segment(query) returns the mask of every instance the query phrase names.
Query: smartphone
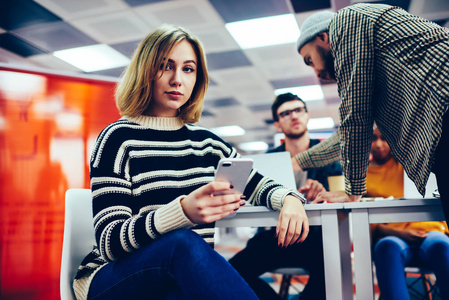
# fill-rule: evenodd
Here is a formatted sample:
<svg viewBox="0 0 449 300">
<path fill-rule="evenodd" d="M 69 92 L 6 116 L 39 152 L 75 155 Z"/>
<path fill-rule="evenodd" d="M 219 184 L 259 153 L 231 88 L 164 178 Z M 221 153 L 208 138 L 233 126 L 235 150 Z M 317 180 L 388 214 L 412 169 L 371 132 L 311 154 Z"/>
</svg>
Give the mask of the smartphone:
<svg viewBox="0 0 449 300">
<path fill-rule="evenodd" d="M 215 177 L 215 181 L 220 181 L 229 182 L 233 187 L 232 191 L 237 192 L 243 194 L 249 176 L 253 166 L 253 160 L 249 158 L 224 158 L 219 161 Z"/>
</svg>

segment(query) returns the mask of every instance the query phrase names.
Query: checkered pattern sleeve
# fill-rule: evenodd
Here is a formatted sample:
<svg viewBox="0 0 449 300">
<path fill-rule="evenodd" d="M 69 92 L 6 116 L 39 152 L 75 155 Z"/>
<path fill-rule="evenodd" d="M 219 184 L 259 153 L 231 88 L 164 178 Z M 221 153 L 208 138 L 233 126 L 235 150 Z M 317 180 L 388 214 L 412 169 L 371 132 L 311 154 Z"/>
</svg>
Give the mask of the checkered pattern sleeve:
<svg viewBox="0 0 449 300">
<path fill-rule="evenodd" d="M 340 141 L 338 132 L 333 135 L 327 139 L 310 148 L 309 150 L 301 153 L 295 156 L 296 159 L 300 167 L 305 170 L 307 169 L 323 167 L 340 160 Z"/>
<path fill-rule="evenodd" d="M 366 174 L 372 136 L 373 120 L 371 107 L 373 98 L 374 78 L 374 30 L 375 18 L 367 14 L 361 14 L 349 9 L 342 9 L 330 24 L 329 31 L 331 38 L 331 50 L 334 57 L 336 75 L 341 101 L 339 110 L 341 123 L 339 128 L 341 153 L 341 162 L 345 176 L 345 188 L 347 193 L 351 195 L 363 195 L 366 191 Z"/>
</svg>

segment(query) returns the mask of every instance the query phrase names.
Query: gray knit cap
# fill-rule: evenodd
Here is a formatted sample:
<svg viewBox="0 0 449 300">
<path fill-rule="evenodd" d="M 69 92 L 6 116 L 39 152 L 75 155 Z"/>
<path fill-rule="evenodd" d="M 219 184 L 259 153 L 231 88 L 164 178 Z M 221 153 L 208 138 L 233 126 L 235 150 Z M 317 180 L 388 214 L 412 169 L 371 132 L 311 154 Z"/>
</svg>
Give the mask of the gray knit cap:
<svg viewBox="0 0 449 300">
<path fill-rule="evenodd" d="M 308 17 L 303 23 L 300 29 L 300 35 L 297 42 L 297 47 L 298 53 L 303 46 L 314 38 L 319 34 L 328 30 L 328 27 L 332 19 L 336 12 L 326 11 L 320 11 Z"/>
</svg>

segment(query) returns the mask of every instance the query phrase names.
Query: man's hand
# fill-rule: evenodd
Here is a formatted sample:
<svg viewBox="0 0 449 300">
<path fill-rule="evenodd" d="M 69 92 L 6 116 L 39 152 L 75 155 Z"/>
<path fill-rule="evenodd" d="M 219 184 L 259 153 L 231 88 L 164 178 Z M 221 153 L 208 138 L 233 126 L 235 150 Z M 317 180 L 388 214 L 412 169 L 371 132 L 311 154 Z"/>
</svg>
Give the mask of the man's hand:
<svg viewBox="0 0 449 300">
<path fill-rule="evenodd" d="M 276 230 L 276 235 L 278 239 L 278 245 L 282 247 L 286 247 L 294 244 L 295 243 L 299 243 L 305 240 L 309 232 L 309 225 L 308 218 L 303 205 L 301 201 L 295 197 L 290 195 L 287 195 L 284 200 L 284 204 L 281 210 L 279 217 L 278 224 Z"/>
<path fill-rule="evenodd" d="M 318 181 L 317 180 L 307 179 L 304 186 L 298 189 L 298 193 L 299 192 L 305 195 L 306 195 L 307 202 L 313 201 L 317 196 L 319 194 L 322 192 L 326 192 L 326 190 L 322 184 Z"/>
<path fill-rule="evenodd" d="M 411 244 L 418 244 L 422 242 L 427 236 L 427 232 L 418 230 L 410 229 L 403 229 L 398 235 L 398 237 L 402 238 L 402 239 Z"/>
<path fill-rule="evenodd" d="M 332 192 L 322 192 L 318 194 L 312 204 L 326 202 L 336 203 L 351 202 L 356 202 L 360 201 L 361 197 L 362 196 L 356 195 L 347 195 L 346 192 L 342 191 L 334 191 Z"/>
</svg>

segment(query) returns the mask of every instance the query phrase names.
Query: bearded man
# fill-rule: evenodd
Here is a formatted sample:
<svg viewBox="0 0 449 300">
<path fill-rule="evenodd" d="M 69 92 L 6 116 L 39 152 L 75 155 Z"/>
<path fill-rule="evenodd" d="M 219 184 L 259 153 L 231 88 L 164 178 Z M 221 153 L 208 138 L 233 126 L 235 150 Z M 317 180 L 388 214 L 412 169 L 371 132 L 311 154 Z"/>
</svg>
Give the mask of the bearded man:
<svg viewBox="0 0 449 300">
<path fill-rule="evenodd" d="M 366 193 L 366 175 L 371 144 L 374 120 L 390 148 L 393 154 L 403 166 L 408 176 L 415 184 L 421 194 L 425 195 L 425 187 L 431 171 L 435 173 L 446 220 L 449 220 L 449 117 L 447 112 L 449 105 L 449 29 L 408 13 L 401 8 L 387 5 L 362 3 L 346 7 L 337 12 L 321 11 L 310 16 L 303 22 L 297 48 L 306 65 L 312 67 L 319 79 L 336 81 L 341 104 L 339 109 L 340 119 L 340 126 L 337 134 L 307 151 L 297 155 L 292 159 L 295 169 L 304 169 L 326 165 L 330 162 L 341 159 L 345 181 L 345 191 L 352 201 L 358 201 L 362 195 Z"/>
</svg>

